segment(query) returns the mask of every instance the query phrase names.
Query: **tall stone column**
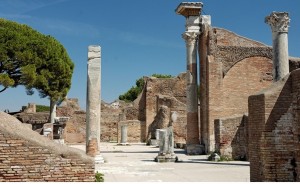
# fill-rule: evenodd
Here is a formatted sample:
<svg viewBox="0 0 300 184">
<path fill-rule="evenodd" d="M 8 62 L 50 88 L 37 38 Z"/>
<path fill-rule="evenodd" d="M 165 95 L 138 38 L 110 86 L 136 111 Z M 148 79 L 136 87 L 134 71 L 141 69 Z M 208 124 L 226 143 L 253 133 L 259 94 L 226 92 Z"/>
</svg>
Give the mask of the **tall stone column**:
<svg viewBox="0 0 300 184">
<path fill-rule="evenodd" d="M 265 18 L 265 22 L 270 25 L 272 30 L 273 50 L 273 81 L 275 82 L 281 79 L 289 73 L 289 69 L 288 48 L 288 29 L 290 20 L 289 16 L 287 12 L 272 12 L 270 15 Z"/>
<path fill-rule="evenodd" d="M 100 134 L 101 100 L 101 50 L 100 46 L 92 45 L 88 47 L 87 77 L 87 90 L 86 113 L 86 153 L 91 156 L 95 157 L 95 162 L 102 162 L 103 158 L 100 155 Z"/>
<path fill-rule="evenodd" d="M 187 76 L 186 80 L 187 84 L 187 89 L 186 93 L 187 97 L 187 133 L 186 148 L 187 154 L 201 154 L 202 152 L 200 147 L 199 130 L 198 111 L 197 80 L 197 40 L 200 33 L 200 15 L 202 7 L 202 3 L 198 2 L 190 2 L 186 3 L 184 2 L 179 5 L 176 10 L 176 13 L 182 15 L 186 17 L 186 31 L 182 35 L 182 36 L 186 43 L 187 65 Z"/>
</svg>

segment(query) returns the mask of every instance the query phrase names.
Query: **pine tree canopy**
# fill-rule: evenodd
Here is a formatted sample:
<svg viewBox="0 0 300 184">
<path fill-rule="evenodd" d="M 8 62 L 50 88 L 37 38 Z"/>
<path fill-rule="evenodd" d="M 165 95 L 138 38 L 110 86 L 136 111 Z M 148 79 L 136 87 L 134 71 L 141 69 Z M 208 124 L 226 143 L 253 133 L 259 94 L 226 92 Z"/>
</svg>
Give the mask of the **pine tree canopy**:
<svg viewBox="0 0 300 184">
<path fill-rule="evenodd" d="M 67 94 L 71 86 L 71 82 L 74 66 L 74 65 L 64 47 L 54 38 L 48 35 L 44 35 L 26 25 L 3 19 L 0 18 L 0 86 L 4 86 L 0 91 L 1 92 L 10 87 L 15 87 L 19 85 L 24 85 L 26 89 L 27 94 L 33 94 L 33 89 L 36 89 L 39 93 L 40 97 L 48 97 L 54 101 L 58 101 L 64 98 Z"/>
</svg>

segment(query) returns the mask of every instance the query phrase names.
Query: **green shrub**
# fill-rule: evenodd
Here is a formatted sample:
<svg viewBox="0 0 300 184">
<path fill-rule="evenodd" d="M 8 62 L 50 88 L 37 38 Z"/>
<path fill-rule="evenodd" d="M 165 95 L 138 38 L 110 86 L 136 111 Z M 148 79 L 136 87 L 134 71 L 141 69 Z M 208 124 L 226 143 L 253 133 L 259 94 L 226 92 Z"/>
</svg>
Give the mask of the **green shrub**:
<svg viewBox="0 0 300 184">
<path fill-rule="evenodd" d="M 143 77 L 142 77 L 137 80 L 136 81 L 136 86 L 132 86 L 128 91 L 123 94 L 119 96 L 119 100 L 122 100 L 126 102 L 133 102 L 138 96 L 142 91 L 144 87 L 144 84 L 145 82 Z M 174 76 L 169 75 L 159 74 L 152 74 L 152 77 L 161 78 L 171 78 Z"/>
<path fill-rule="evenodd" d="M 104 182 L 104 177 L 102 176 L 105 176 L 101 173 L 100 173 L 97 171 L 95 175 L 95 182 Z"/>
<path fill-rule="evenodd" d="M 49 106 L 41 105 L 36 105 L 36 112 L 48 112 L 46 111 L 50 112 L 50 107 Z"/>
</svg>

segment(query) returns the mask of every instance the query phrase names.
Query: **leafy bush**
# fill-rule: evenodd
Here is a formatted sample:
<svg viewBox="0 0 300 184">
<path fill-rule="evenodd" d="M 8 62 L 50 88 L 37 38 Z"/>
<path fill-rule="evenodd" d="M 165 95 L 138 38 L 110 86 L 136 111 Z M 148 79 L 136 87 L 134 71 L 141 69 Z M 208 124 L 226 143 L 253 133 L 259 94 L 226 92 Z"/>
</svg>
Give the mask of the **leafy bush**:
<svg viewBox="0 0 300 184">
<path fill-rule="evenodd" d="M 49 112 L 50 111 L 50 107 L 49 106 L 41 105 L 36 105 L 36 112 L 44 112 L 48 111 Z"/>
<path fill-rule="evenodd" d="M 104 176 L 103 178 L 104 174 L 100 173 L 97 171 L 95 175 L 95 182 L 104 182 Z"/>
<path fill-rule="evenodd" d="M 142 77 L 137 80 L 136 81 L 136 86 L 132 86 L 127 92 L 119 96 L 119 100 L 123 100 L 127 102 L 133 102 L 138 96 L 142 91 L 144 86 L 145 82 L 143 77 Z M 174 76 L 169 75 L 157 74 L 153 74 L 152 77 L 161 78 L 171 78 Z"/>
<path fill-rule="evenodd" d="M 152 74 L 152 77 L 161 78 L 171 78 L 174 76 L 170 75 L 158 74 Z"/>
</svg>

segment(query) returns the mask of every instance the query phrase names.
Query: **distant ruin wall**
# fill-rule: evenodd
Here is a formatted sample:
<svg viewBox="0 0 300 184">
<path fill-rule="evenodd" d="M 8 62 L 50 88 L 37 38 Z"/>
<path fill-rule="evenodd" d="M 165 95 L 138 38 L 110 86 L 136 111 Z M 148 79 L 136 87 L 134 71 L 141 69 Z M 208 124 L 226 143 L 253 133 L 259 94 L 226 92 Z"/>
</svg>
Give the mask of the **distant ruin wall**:
<svg viewBox="0 0 300 184">
<path fill-rule="evenodd" d="M 282 80 L 275 83 L 269 88 L 258 94 L 249 97 L 249 147 L 250 169 L 250 181 L 264 181 L 273 182 L 278 181 L 282 182 L 287 181 L 300 181 L 300 170 L 299 166 L 300 162 L 300 145 L 299 141 L 300 129 L 300 110 L 299 112 L 300 102 L 299 98 L 300 94 L 300 69 L 299 69 L 292 72 Z"/>
<path fill-rule="evenodd" d="M 62 102 L 61 106 L 57 108 L 57 117 L 61 116 L 70 117 L 69 121 L 66 124 L 66 126 L 64 130 L 64 141 L 67 143 L 85 143 L 86 139 L 85 134 L 86 136 L 86 112 L 81 110 L 78 101 L 78 99 L 74 98 L 70 99 L 67 99 Z"/>
<path fill-rule="evenodd" d="M 170 114 L 172 111 L 176 111 L 178 117 L 177 118 L 176 122 L 172 122 L 174 138 L 175 143 L 186 143 L 187 130 L 186 125 L 187 127 L 186 120 L 187 122 L 186 111 L 186 104 L 183 103 L 176 98 L 171 96 L 165 95 L 157 95 L 157 106 L 158 108 L 164 105 L 165 106 L 169 109 L 169 113 L 168 116 L 170 116 Z M 152 132 L 153 135 L 155 133 L 156 129 Z M 156 128 L 160 128 L 161 127 L 157 127 L 153 126 Z M 170 121 L 170 118 L 167 119 Z"/>
<path fill-rule="evenodd" d="M 183 73 L 174 78 L 155 78 L 151 77 L 146 80 L 145 102 L 146 116 L 146 123 L 145 136 L 149 135 L 149 129 L 154 120 L 157 113 L 160 105 L 163 105 L 163 99 L 159 100 L 159 95 L 165 96 L 169 96 L 169 98 L 175 98 L 172 100 L 167 100 L 165 105 L 167 105 L 170 109 L 170 111 L 177 111 L 180 115 L 178 122 L 181 125 L 175 127 L 180 127 L 184 129 L 174 129 L 175 141 L 177 140 L 176 136 L 177 137 L 182 135 L 181 131 L 186 131 L 186 116 L 185 111 L 186 111 L 185 107 L 186 101 L 186 73 Z M 180 143 L 185 142 L 185 133 L 184 138 L 180 138 Z M 177 106 L 180 102 L 181 106 Z M 148 138 L 144 137 L 145 141 Z"/>
<path fill-rule="evenodd" d="M 84 181 L 91 182 L 95 181 L 94 162 L 92 158 L 88 157 L 83 153 L 63 145 L 57 144 L 31 130 L 16 120 L 1 112 L 0 113 L 1 118 L 0 123 L 0 182 L 8 181 L 11 182 L 46 182 L 50 181 L 55 182 L 82 182 Z"/>
<path fill-rule="evenodd" d="M 236 160 L 244 160 L 248 159 L 248 116 L 246 115 L 237 115 L 237 116 L 219 119 L 216 119 L 214 123 L 215 123 L 215 132 L 216 146 L 216 150 L 220 151 L 220 154 L 224 156 L 228 156 Z"/>
<path fill-rule="evenodd" d="M 128 120 L 126 121 L 120 121 L 118 124 L 118 141 L 120 144 L 121 140 L 121 126 L 123 125 L 127 125 L 127 142 L 130 143 L 136 143 L 143 142 L 145 141 L 141 138 L 145 137 L 145 122 L 142 122 L 138 120 Z"/>
<path fill-rule="evenodd" d="M 104 111 L 101 115 L 101 141 L 106 142 L 110 142 L 115 141 L 113 142 L 117 141 L 117 139 L 118 133 L 117 135 L 118 130 L 119 114 L 118 112 L 114 112 Z"/>
</svg>

